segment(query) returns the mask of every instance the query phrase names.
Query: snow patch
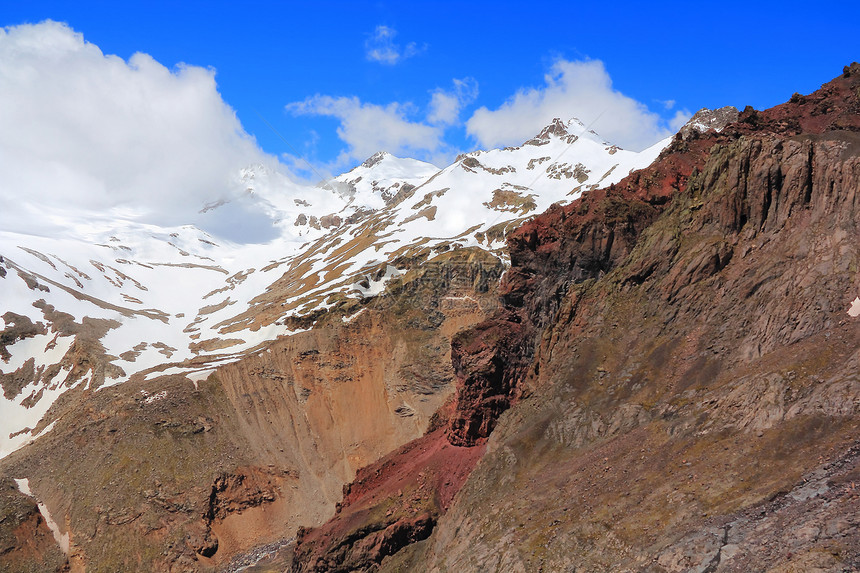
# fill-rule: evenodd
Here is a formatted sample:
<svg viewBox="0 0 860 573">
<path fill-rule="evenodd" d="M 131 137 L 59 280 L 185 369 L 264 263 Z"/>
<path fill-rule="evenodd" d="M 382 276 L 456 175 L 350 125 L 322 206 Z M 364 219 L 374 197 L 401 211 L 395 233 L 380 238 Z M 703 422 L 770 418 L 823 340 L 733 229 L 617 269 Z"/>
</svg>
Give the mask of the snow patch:
<svg viewBox="0 0 860 573">
<path fill-rule="evenodd" d="M 478 304 L 478 301 L 474 298 L 470 296 L 447 296 L 443 298 L 443 300 L 462 301 L 468 301 L 473 303 Z"/>
<path fill-rule="evenodd" d="M 366 308 L 362 308 L 357 312 L 350 316 L 343 316 L 341 320 L 345 323 L 350 323 L 355 319 L 366 311 Z"/>
<path fill-rule="evenodd" d="M 0 373 L 10 373 L 16 371 L 30 358 L 35 358 L 35 368 L 46 365 L 51 365 L 59 363 L 71 346 L 74 338 L 70 336 L 55 338 L 55 335 L 45 334 L 41 334 L 21 340 L 12 345 L 7 347 L 7 351 L 12 355 L 7 364 L 0 362 Z"/>
<path fill-rule="evenodd" d="M 163 399 L 167 397 L 168 393 L 165 389 L 155 394 L 150 395 L 149 393 L 144 390 L 140 391 L 144 398 L 143 402 L 146 404 L 152 404 L 152 403 Z"/>
<path fill-rule="evenodd" d="M 31 384 L 24 388 L 19 396 L 15 399 L 10 400 L 0 395 L 0 417 L 3 427 L 3 435 L 0 435 L 0 459 L 32 441 L 33 437 L 31 433 L 56 399 L 68 389 L 63 382 L 71 371 L 70 369 L 61 369 L 57 374 L 43 385 Z M 41 399 L 29 407 L 22 403 L 30 396 L 42 391 Z M 15 432 L 21 432 L 12 437 Z"/>
<path fill-rule="evenodd" d="M 369 286 L 364 286 L 361 281 L 352 285 L 352 290 L 357 291 L 364 298 L 375 296 L 383 292 L 386 284 L 393 278 L 401 276 L 405 273 L 392 265 L 387 265 L 385 274 L 377 280 L 371 280 L 370 277 L 365 277 L 365 283 Z"/>
<path fill-rule="evenodd" d="M 860 316 L 860 297 L 856 297 L 853 302 L 852 300 L 851 307 L 847 310 L 848 315 L 852 317 L 856 317 Z"/>
<path fill-rule="evenodd" d="M 194 386 L 195 390 L 198 390 L 198 383 L 203 380 L 207 380 L 208 376 L 215 372 L 215 368 L 211 368 L 207 369 L 201 370 L 186 374 L 186 377 L 191 380 Z"/>
<path fill-rule="evenodd" d="M 69 552 L 70 543 L 69 532 L 61 533 L 59 526 L 53 519 L 45 504 L 38 500 L 32 493 L 29 486 L 28 478 L 13 478 L 17 485 L 19 490 L 25 495 L 34 499 L 37 503 L 38 508 L 48 527 L 51 531 L 56 541 L 67 556 Z"/>
</svg>

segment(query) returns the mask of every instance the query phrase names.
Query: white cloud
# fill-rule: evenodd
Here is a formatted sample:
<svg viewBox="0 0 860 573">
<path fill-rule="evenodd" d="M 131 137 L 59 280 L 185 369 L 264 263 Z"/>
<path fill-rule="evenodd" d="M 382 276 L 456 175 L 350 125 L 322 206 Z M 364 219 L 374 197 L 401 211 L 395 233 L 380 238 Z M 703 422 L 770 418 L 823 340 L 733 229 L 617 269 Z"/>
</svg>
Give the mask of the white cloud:
<svg viewBox="0 0 860 573">
<path fill-rule="evenodd" d="M 440 89 L 436 89 L 432 93 L 427 121 L 431 124 L 446 125 L 451 125 L 458 122 L 460 113 L 463 107 L 473 102 L 478 94 L 478 84 L 474 78 L 469 77 L 453 80 L 453 90 L 447 91 Z"/>
<path fill-rule="evenodd" d="M 139 52 L 126 61 L 116 56 L 106 55 L 65 24 L 48 21 L 34 25 L 24 25 L 0 29 L 0 194 L 4 207 L 0 216 L 0 226 L 6 230 L 38 224 L 38 218 L 20 216 L 25 210 L 42 215 L 43 222 L 49 220 L 51 211 L 62 213 L 71 209 L 88 210 L 161 225 L 188 224 L 203 204 L 238 193 L 238 170 L 251 163 L 272 163 L 242 128 L 233 110 L 222 100 L 215 83 L 214 70 L 184 64 L 171 71 L 148 55 Z M 236 216 L 258 217 L 249 211 Z"/>
<path fill-rule="evenodd" d="M 345 165 L 351 160 L 364 160 L 378 151 L 383 150 L 396 155 L 405 155 L 429 157 L 443 148 L 442 129 L 422 122 L 410 121 L 407 116 L 415 111 L 414 105 L 395 102 L 384 106 L 362 102 L 356 97 L 336 97 L 317 95 L 300 102 L 292 103 L 286 106 L 287 110 L 295 114 L 330 116 L 337 118 L 340 122 L 337 132 L 338 137 L 348 145 L 347 149 L 342 152 L 338 164 Z"/>
<path fill-rule="evenodd" d="M 423 51 L 424 47 L 420 48 L 413 41 L 403 46 L 395 43 L 394 39 L 397 34 L 396 30 L 387 26 L 379 25 L 365 43 L 366 55 L 368 60 L 388 65 L 394 65 L 401 61 L 413 56 Z"/>
<path fill-rule="evenodd" d="M 677 131 L 690 120 L 693 114 L 687 109 L 681 109 L 683 110 L 678 110 L 672 118 L 668 123 L 669 127 L 673 132 Z"/>
<path fill-rule="evenodd" d="M 450 91 L 438 88 L 430 92 L 431 96 L 424 120 L 412 119 L 420 114 L 419 108 L 410 102 L 394 102 L 384 105 L 362 102 L 357 96 L 339 97 L 318 94 L 302 101 L 286 104 L 286 110 L 295 115 L 311 115 L 333 117 L 339 120 L 337 135 L 347 146 L 334 161 L 325 167 L 331 170 L 337 170 L 366 159 L 378 151 L 386 151 L 395 155 L 412 157 L 433 163 L 438 166 L 447 165 L 459 151 L 444 140 L 445 130 L 453 125 L 462 124 L 459 119 L 460 111 L 477 97 L 478 85 L 474 78 L 468 77 L 461 79 L 453 79 Z M 303 169 L 299 162 L 305 161 L 291 156 L 284 159 L 293 167 Z"/>
<path fill-rule="evenodd" d="M 652 112 L 643 104 L 613 89 L 611 79 L 602 62 L 597 60 L 581 61 L 558 60 L 545 77 L 545 86 L 520 90 L 497 109 L 479 108 L 467 122 L 467 132 L 486 148 L 520 144 L 557 117 L 565 119 L 576 117 L 608 141 L 633 150 L 640 150 L 673 133 L 669 125 L 659 114 Z"/>
</svg>

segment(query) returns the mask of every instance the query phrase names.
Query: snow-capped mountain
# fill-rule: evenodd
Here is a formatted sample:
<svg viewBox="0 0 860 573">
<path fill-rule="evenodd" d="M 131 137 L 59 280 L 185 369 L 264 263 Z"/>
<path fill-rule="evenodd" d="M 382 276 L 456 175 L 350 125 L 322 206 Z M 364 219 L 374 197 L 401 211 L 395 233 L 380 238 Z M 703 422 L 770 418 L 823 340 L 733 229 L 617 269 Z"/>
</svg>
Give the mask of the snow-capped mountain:
<svg viewBox="0 0 860 573">
<path fill-rule="evenodd" d="M 386 282 L 411 267 L 451 249 L 480 246 L 502 258 L 505 232 L 554 203 L 571 201 L 585 191 L 619 181 L 631 171 L 649 165 L 670 141 L 666 139 L 637 154 L 606 143 L 575 120 L 554 122 L 520 147 L 473 152 L 459 156 L 453 164 L 441 170 L 425 162 L 378 153 L 351 171 L 315 187 L 297 185 L 272 169 L 255 165 L 239 173 L 245 191 L 239 200 L 204 205 L 200 215 L 228 226 L 232 209 L 252 209 L 274 221 L 270 240 L 255 244 L 237 244 L 190 226 L 167 228 L 82 216 L 66 222 L 67 233 L 62 237 L 0 232 L 0 311 L 6 327 L 0 334 L 0 379 L 2 383 L 0 456 L 5 455 L 46 429 L 48 408 L 65 392 L 172 373 L 201 377 L 220 364 L 233 361 L 273 339 L 310 327 L 313 321 L 296 319 L 336 305 L 343 297 L 360 298 L 382 293 Z"/>
<path fill-rule="evenodd" d="M 439 171 L 438 167 L 428 163 L 409 158 L 399 158 L 381 150 L 369 158 L 360 165 L 328 182 L 330 186 L 349 197 L 354 205 L 369 209 L 380 209 L 391 203 L 400 192 L 405 192 L 421 184 L 428 178 Z"/>
</svg>

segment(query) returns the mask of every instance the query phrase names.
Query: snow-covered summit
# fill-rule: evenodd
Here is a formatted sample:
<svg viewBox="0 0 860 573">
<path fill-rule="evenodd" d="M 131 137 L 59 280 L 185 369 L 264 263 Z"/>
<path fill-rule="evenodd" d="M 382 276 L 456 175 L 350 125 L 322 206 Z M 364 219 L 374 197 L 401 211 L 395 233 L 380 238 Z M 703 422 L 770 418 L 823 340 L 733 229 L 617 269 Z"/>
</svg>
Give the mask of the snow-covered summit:
<svg viewBox="0 0 860 573">
<path fill-rule="evenodd" d="M 686 139 L 694 132 L 699 133 L 703 133 L 712 129 L 720 131 L 727 125 L 738 120 L 739 116 L 739 111 L 734 106 L 727 106 L 712 110 L 708 108 L 703 108 L 696 112 L 679 131 L 682 137 Z"/>
<path fill-rule="evenodd" d="M 581 137 L 591 140 L 601 145 L 610 146 L 620 149 L 601 138 L 595 131 L 591 130 L 583 123 L 579 119 L 574 117 L 565 122 L 559 118 L 554 118 L 539 134 L 525 142 L 524 145 L 539 146 L 549 143 L 552 137 L 560 139 L 569 144 L 571 144 Z"/>
<path fill-rule="evenodd" d="M 373 155 L 361 164 L 348 172 L 334 178 L 331 183 L 335 185 L 337 190 L 348 195 L 357 208 L 379 209 L 391 202 L 395 196 L 405 188 L 414 187 L 439 171 L 438 167 L 429 163 L 409 158 L 400 158 L 381 150 Z"/>
</svg>

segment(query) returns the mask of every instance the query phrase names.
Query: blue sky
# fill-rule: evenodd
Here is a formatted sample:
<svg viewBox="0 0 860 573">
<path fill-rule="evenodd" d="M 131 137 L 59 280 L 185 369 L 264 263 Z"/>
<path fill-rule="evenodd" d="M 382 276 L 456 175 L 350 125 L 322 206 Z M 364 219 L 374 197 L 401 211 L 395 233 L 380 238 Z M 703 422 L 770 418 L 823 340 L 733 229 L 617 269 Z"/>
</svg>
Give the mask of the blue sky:
<svg viewBox="0 0 860 573">
<path fill-rule="evenodd" d="M 301 170 L 296 154 L 329 173 L 347 170 L 372 153 L 374 145 L 443 164 L 459 152 L 495 145 L 516 144 L 541 126 L 547 114 L 578 116 L 604 136 L 629 148 L 642 147 L 673 129 L 684 116 L 700 108 L 726 105 L 768 107 L 785 101 L 794 92 L 808 93 L 840 73 L 843 65 L 860 58 L 860 43 L 848 17 L 851 3 L 747 2 L 547 2 L 536 0 L 528 2 L 170 2 L 6 2 L 0 14 L 0 25 L 6 27 L 52 19 L 64 23 L 104 53 L 127 59 L 141 51 L 173 71 L 179 63 L 214 69 L 218 92 L 262 149 Z M 638 124 L 627 128 L 617 125 L 624 120 Z M 265 124 L 270 123 L 289 145 Z M 603 104 L 610 95 L 618 101 Z"/>
</svg>

